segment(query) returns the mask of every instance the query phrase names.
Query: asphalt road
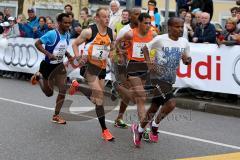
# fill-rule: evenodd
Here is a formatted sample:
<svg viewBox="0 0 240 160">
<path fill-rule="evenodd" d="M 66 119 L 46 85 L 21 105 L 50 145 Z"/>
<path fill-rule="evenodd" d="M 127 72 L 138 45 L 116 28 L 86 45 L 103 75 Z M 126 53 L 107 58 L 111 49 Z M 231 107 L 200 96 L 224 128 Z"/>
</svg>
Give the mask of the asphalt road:
<svg viewBox="0 0 240 160">
<path fill-rule="evenodd" d="M 28 82 L 24 81 L 0 78 L 0 160 L 96 160 L 120 160 L 124 159 L 129 160 L 164 160 L 211 155 L 228 153 L 239 152 L 240 148 L 240 138 L 239 134 L 240 128 L 240 119 L 236 118 L 176 108 L 173 113 L 166 118 L 160 125 L 160 141 L 156 143 L 143 142 L 140 149 L 135 148 L 132 142 L 131 133 L 129 129 L 120 129 L 113 127 L 113 121 L 117 114 L 117 108 L 110 107 L 111 111 L 106 116 L 108 129 L 109 128 L 117 139 L 113 142 L 106 142 L 102 140 L 100 134 L 101 130 L 97 120 L 92 118 L 71 119 L 66 125 L 59 125 L 55 124 L 50 121 L 52 115 L 56 97 L 56 94 L 50 98 L 45 97 L 38 86 L 31 86 Z M 67 96 L 68 101 L 73 101 L 70 111 L 80 111 L 84 113 L 89 110 L 93 110 L 93 105 L 87 99 L 82 96 Z M 137 121 L 136 107 L 131 105 L 126 114 L 125 119 L 129 125 L 130 124 Z M 90 114 L 84 114 L 85 117 Z"/>
</svg>

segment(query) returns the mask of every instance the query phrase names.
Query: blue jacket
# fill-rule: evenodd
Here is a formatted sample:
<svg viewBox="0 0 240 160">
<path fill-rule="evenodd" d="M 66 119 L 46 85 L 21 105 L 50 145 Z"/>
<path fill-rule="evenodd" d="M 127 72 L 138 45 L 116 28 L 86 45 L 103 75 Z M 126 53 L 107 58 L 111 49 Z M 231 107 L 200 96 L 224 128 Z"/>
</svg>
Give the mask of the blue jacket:
<svg viewBox="0 0 240 160">
<path fill-rule="evenodd" d="M 215 26 L 213 24 L 209 23 L 208 25 L 203 28 L 202 25 L 196 27 L 194 34 L 193 38 L 194 37 L 197 37 L 198 39 L 198 43 L 208 42 L 211 43 L 216 43 L 216 33 Z"/>
<path fill-rule="evenodd" d="M 44 35 L 44 34 L 48 32 L 48 28 L 47 25 L 45 25 L 42 27 L 38 26 L 37 29 L 37 31 L 33 33 L 33 38 L 39 38 Z"/>
</svg>

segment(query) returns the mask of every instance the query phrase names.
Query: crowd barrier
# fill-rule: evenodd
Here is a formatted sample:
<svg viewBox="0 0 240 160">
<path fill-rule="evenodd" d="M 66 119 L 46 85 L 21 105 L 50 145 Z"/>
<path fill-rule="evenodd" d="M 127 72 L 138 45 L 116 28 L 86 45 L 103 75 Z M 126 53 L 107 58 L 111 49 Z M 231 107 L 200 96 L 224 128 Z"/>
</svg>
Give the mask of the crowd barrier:
<svg viewBox="0 0 240 160">
<path fill-rule="evenodd" d="M 181 62 L 179 69 L 177 71 L 177 78 L 176 82 L 173 86 L 182 88 L 187 87 L 200 90 L 207 91 L 223 93 L 228 93 L 240 95 L 240 46 L 231 46 L 231 47 L 222 45 L 219 47 L 214 44 L 196 44 L 190 43 L 190 54 L 192 58 L 192 65 L 186 66 Z M 28 38 L 16 38 L 12 39 L 8 39 L 8 47 L 5 49 L 0 47 L 0 69 L 2 70 L 19 72 L 30 73 L 35 73 L 39 68 L 40 62 L 44 59 L 44 55 L 35 49 L 34 43 L 36 40 Z M 76 77 L 80 78 L 79 69 L 74 69 L 76 70 L 69 72 L 69 77 Z M 112 79 L 112 75 L 108 66 L 107 73 L 107 79 L 110 80 Z M 70 44 L 68 51 L 71 53 L 73 53 L 72 49 Z"/>
</svg>

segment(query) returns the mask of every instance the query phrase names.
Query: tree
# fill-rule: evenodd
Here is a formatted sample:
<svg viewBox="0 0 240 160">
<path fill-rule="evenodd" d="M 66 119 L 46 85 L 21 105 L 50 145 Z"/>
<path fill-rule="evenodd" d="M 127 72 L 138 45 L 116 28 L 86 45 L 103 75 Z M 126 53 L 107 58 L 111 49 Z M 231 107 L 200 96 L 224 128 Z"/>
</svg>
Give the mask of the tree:
<svg viewBox="0 0 240 160">
<path fill-rule="evenodd" d="M 23 10 L 24 0 L 18 0 L 18 13 L 17 11 L 18 15 L 23 13 Z"/>
</svg>

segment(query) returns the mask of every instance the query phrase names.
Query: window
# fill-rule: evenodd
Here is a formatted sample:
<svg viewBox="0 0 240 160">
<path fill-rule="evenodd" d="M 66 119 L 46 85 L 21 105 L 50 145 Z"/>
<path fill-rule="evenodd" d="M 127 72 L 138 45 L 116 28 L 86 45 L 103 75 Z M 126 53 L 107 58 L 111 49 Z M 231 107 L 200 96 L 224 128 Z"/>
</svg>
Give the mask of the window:
<svg viewBox="0 0 240 160">
<path fill-rule="evenodd" d="M 18 7 L 16 6 L 18 6 L 16 2 L 12 2 L 12 4 L 6 3 L 0 3 L 0 11 L 2 11 L 3 13 L 4 9 L 5 8 L 9 8 L 10 11 L 12 16 L 15 17 L 17 17 L 17 11 Z"/>
<path fill-rule="evenodd" d="M 56 19 L 56 15 L 63 12 L 64 10 L 64 5 L 59 3 L 54 3 L 56 4 L 49 3 L 51 4 L 40 4 L 36 6 L 36 14 L 38 17 L 41 16 L 47 17 L 48 16 L 52 18 L 52 21 L 53 19 L 55 23 Z"/>
</svg>

